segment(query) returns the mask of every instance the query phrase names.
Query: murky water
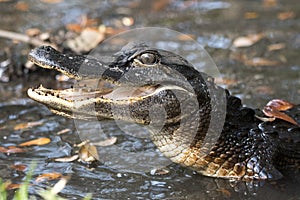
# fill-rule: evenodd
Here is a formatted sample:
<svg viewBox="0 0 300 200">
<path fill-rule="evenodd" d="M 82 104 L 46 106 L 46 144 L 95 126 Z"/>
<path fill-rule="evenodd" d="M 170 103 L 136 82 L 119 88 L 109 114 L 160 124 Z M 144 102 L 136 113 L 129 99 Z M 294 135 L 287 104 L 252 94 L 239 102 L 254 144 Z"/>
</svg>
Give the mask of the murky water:
<svg viewBox="0 0 300 200">
<path fill-rule="evenodd" d="M 280 98 L 296 103 L 300 103 L 300 59 L 299 55 L 300 43 L 300 22 L 299 18 L 300 6 L 297 0 L 283 1 L 274 5 L 257 1 L 202 1 L 198 2 L 190 1 L 174 1 L 166 6 L 158 1 L 107 1 L 67 1 L 57 4 L 46 4 L 39 1 L 28 1 L 29 10 L 24 12 L 16 11 L 14 1 L 4 3 L 0 3 L 1 28 L 20 32 L 32 27 L 37 27 L 43 30 L 50 30 L 64 26 L 68 23 L 78 22 L 80 15 L 87 14 L 91 17 L 101 19 L 105 25 L 114 25 L 126 15 L 135 18 L 135 27 L 152 26 L 165 27 L 195 36 L 195 40 L 204 45 L 216 63 L 224 79 L 233 80 L 234 83 L 227 86 L 232 92 L 242 98 L 245 104 L 252 107 L 262 107 L 269 99 Z M 166 167 L 170 172 L 164 175 L 153 175 L 148 171 L 116 169 L 110 165 L 100 165 L 92 170 L 85 165 L 78 162 L 67 163 L 47 162 L 47 158 L 61 157 L 73 155 L 73 144 L 80 142 L 73 120 L 53 115 L 47 108 L 28 99 L 26 92 L 27 88 L 42 83 L 47 87 L 57 88 L 66 87 L 69 83 L 56 83 L 53 78 L 43 74 L 32 74 L 28 77 L 20 77 L 8 83 L 0 83 L 0 145 L 5 147 L 19 144 L 25 141 L 41 137 L 49 137 L 53 142 L 44 146 L 27 147 L 25 153 L 17 154 L 6 154 L 0 153 L 0 175 L 2 179 L 10 180 L 14 183 L 20 183 L 24 178 L 24 172 L 12 170 L 11 165 L 22 164 L 29 165 L 34 160 L 37 164 L 34 174 L 34 178 L 41 174 L 55 171 L 64 174 L 72 174 L 71 179 L 60 195 L 69 199 L 75 199 L 86 196 L 87 193 L 92 193 L 94 199 L 258 199 L 300 199 L 299 187 L 300 179 L 299 173 L 288 172 L 282 180 L 269 182 L 247 183 L 216 179 L 205 177 L 174 164 L 170 164 Z M 115 122 L 109 121 L 102 122 L 104 133 L 107 137 L 118 137 L 117 146 L 130 152 L 141 153 L 145 158 L 145 162 L 141 164 L 146 166 L 157 151 L 155 147 L 147 137 L 135 137 L 131 134 L 126 134 L 116 126 Z M 239 53 L 252 57 L 263 57 L 282 61 L 279 66 L 250 67 L 232 58 Z M 262 32 L 267 36 L 252 47 L 239 49 L 232 48 L 232 41 L 240 36 Z M 33 182 L 30 192 L 35 194 L 38 189 L 52 186 L 56 181 L 49 181 L 38 183 Z M 37 121 L 42 123 L 31 128 L 19 130 L 13 129 L 17 124 Z M 283 20 L 278 19 L 278 13 L 290 11 L 296 14 L 294 18 Z M 267 50 L 268 45 L 277 43 L 283 43 L 287 46 L 282 50 L 271 51 Z M 128 125 L 123 125 L 134 133 L 139 134 L 144 131 Z M 258 16 L 254 19 L 245 19 L 245 13 L 253 12 Z M 0 39 L 1 48 L 12 44 L 8 41 Z M 71 130 L 61 136 L 56 133 L 67 128 Z M 136 163 L 135 157 L 130 157 L 127 164 Z M 93 129 L 87 129 L 87 132 L 93 134 Z M 158 157 L 162 161 L 166 158 Z M 103 156 L 107 155 L 104 150 Z"/>
</svg>

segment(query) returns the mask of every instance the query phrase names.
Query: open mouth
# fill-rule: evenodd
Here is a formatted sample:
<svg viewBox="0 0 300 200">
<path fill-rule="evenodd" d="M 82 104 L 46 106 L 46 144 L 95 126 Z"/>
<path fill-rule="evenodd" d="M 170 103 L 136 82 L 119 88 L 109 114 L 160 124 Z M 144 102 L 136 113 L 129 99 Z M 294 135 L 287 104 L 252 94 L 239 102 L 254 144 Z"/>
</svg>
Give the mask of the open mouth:
<svg viewBox="0 0 300 200">
<path fill-rule="evenodd" d="M 85 119 L 94 117 L 99 115 L 99 114 L 95 107 L 99 107 L 124 106 L 129 106 L 134 102 L 142 101 L 142 100 L 155 94 L 162 90 L 163 87 L 157 85 L 155 86 L 142 86 L 138 87 L 128 86 L 117 86 L 106 81 L 92 80 L 81 80 L 79 84 L 74 84 L 73 88 L 64 89 L 60 90 L 50 89 L 43 87 L 42 85 L 36 88 L 29 88 L 27 92 L 28 96 L 34 100 L 43 104 L 47 106 L 52 111 L 57 114 L 73 118 L 78 116 L 73 115 L 80 114 L 81 118 Z M 99 82 L 97 85 L 91 84 L 91 82 Z M 88 82 L 92 85 L 83 84 L 83 82 Z M 105 112 L 102 112 L 101 115 L 103 116 Z M 108 118 L 111 116 L 107 116 Z"/>
</svg>

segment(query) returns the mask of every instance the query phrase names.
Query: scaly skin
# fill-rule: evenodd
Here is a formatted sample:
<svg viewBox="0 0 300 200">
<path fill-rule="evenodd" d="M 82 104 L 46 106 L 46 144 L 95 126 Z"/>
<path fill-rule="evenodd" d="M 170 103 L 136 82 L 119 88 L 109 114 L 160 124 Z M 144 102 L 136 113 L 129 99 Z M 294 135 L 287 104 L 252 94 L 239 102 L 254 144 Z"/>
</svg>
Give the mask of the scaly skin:
<svg viewBox="0 0 300 200">
<path fill-rule="evenodd" d="M 279 170 L 287 166 L 299 164 L 300 147 L 299 142 L 300 130 L 297 126 L 278 119 L 273 122 L 262 122 L 256 118 L 254 110 L 242 106 L 240 99 L 229 94 L 229 92 L 215 85 L 211 77 L 194 69 L 185 59 L 171 52 L 152 48 L 143 45 L 133 47 L 113 55 L 111 62 L 104 62 L 100 59 L 83 56 L 64 55 L 50 47 L 40 47 L 32 50 L 29 56 L 30 60 L 41 67 L 57 70 L 72 78 L 80 80 L 84 82 L 90 79 L 97 79 L 97 84 L 87 85 L 83 84 L 71 89 L 61 90 L 47 89 L 41 86 L 27 90 L 29 97 L 47 106 L 55 113 L 67 117 L 85 119 L 99 118 L 124 120 L 129 122 L 147 125 L 153 141 L 161 152 L 174 162 L 189 167 L 206 176 L 247 180 L 260 179 L 277 179 L 282 176 Z M 300 123 L 300 106 L 295 106 L 286 112 Z M 164 109 L 163 115 L 160 109 L 151 109 L 156 106 Z M 222 114 L 224 114 L 224 123 L 222 123 Z M 102 86 L 109 83 L 109 87 Z M 221 127 L 220 131 L 217 126 Z"/>
</svg>

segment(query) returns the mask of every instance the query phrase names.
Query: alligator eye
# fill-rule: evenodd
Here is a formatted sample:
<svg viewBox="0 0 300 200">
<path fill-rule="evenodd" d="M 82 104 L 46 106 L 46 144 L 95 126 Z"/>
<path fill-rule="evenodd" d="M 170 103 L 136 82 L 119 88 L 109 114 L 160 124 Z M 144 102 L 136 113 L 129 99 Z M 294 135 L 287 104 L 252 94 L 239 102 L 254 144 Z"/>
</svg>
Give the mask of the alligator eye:
<svg viewBox="0 0 300 200">
<path fill-rule="evenodd" d="M 153 54 L 149 53 L 145 53 L 140 56 L 140 60 L 143 64 L 147 64 L 150 65 L 156 63 L 156 56 Z"/>
</svg>

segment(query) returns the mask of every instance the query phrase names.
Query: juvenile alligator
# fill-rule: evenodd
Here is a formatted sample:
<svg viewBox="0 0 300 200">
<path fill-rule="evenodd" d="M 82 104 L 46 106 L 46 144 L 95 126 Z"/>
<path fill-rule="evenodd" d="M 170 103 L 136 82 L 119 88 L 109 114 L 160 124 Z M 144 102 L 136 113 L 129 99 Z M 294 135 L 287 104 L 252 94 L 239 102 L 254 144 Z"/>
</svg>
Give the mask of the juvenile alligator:
<svg viewBox="0 0 300 200">
<path fill-rule="evenodd" d="M 260 179 L 279 179 L 282 175 L 281 170 L 291 166 L 299 168 L 300 152 L 300 127 L 280 119 L 271 122 L 263 122 L 255 117 L 255 110 L 242 106 L 240 99 L 232 95 L 226 90 L 216 85 L 211 77 L 198 71 L 183 58 L 171 52 L 148 47 L 144 45 L 139 45 L 119 52 L 112 57 L 112 61 L 106 63 L 100 59 L 85 56 L 71 55 L 65 55 L 48 46 L 39 47 L 30 52 L 29 59 L 40 67 L 57 70 L 76 80 L 97 79 L 96 84 L 90 85 L 82 84 L 73 88 L 62 90 L 47 89 L 42 86 L 28 89 L 29 97 L 45 105 L 56 114 L 72 118 L 89 119 L 97 118 L 118 119 L 145 125 L 149 128 L 151 138 L 161 152 L 174 162 L 189 167 L 206 176 L 247 180 Z M 300 124 L 300 105 L 297 105 L 285 112 Z M 223 124 L 222 113 L 225 113 Z"/>
</svg>

